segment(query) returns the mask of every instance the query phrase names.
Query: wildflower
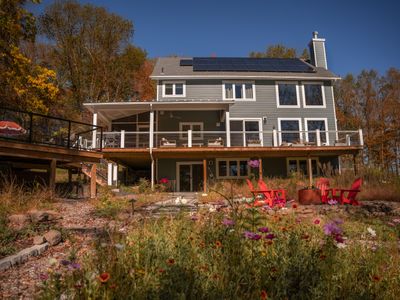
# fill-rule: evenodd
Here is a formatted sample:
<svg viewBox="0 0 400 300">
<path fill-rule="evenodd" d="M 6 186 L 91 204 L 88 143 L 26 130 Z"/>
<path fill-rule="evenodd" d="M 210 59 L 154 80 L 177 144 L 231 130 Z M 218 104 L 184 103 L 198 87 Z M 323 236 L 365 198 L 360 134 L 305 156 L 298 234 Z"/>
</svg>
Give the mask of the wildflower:
<svg viewBox="0 0 400 300">
<path fill-rule="evenodd" d="M 52 266 L 56 265 L 58 261 L 56 260 L 58 259 L 52 258 L 49 259 L 49 264 Z"/>
<path fill-rule="evenodd" d="M 267 253 L 264 251 L 263 251 L 260 253 L 262 254 L 260 255 L 265 257 Z"/>
<path fill-rule="evenodd" d="M 174 265 L 175 264 L 175 260 L 172 258 L 168 258 L 170 259 L 166 259 L 168 260 L 166 261 L 168 265 Z"/>
<path fill-rule="evenodd" d="M 338 234 L 337 233 L 334 237 L 337 243 L 344 243 L 344 237 L 343 239 L 342 235 Z"/>
<path fill-rule="evenodd" d="M 288 229 L 284 226 L 282 226 L 281 229 L 282 232 L 286 232 L 287 230 Z"/>
<path fill-rule="evenodd" d="M 71 270 L 76 270 L 81 268 L 81 265 L 78 263 L 72 262 L 68 265 L 68 269 Z"/>
<path fill-rule="evenodd" d="M 247 163 L 247 165 L 251 168 L 258 168 L 260 163 L 259 164 L 259 160 L 255 159 L 253 160 L 249 160 Z"/>
<path fill-rule="evenodd" d="M 292 206 L 293 209 L 295 209 L 299 206 L 295 203 L 293 203 Z"/>
<path fill-rule="evenodd" d="M 222 247 L 222 243 L 220 241 L 216 241 L 215 245 L 217 246 L 215 247 L 219 247 L 217 248 Z"/>
<path fill-rule="evenodd" d="M 212 206 L 209 208 L 209 212 L 216 212 L 216 208 Z"/>
<path fill-rule="evenodd" d="M 273 243 L 273 241 L 271 240 L 267 240 L 265 243 L 268 245 L 272 245 Z"/>
<path fill-rule="evenodd" d="M 337 224 L 335 221 L 330 223 L 325 224 L 323 228 L 324 228 L 324 233 L 327 235 L 333 235 L 340 234 L 342 233 L 342 229 L 338 226 L 338 222 Z"/>
<path fill-rule="evenodd" d="M 60 263 L 61 265 L 66 266 L 70 265 L 72 263 L 70 261 L 66 260 L 61 260 Z"/>
<path fill-rule="evenodd" d="M 45 281 L 49 278 L 48 274 L 44 274 L 42 272 L 39 276 L 40 280 Z"/>
<path fill-rule="evenodd" d="M 391 220 L 393 221 L 391 222 L 398 224 L 400 224 L 400 218 L 396 218 Z"/>
<path fill-rule="evenodd" d="M 115 243 L 115 248 L 118 250 L 123 250 L 124 249 L 124 245 L 117 243 L 116 245 Z"/>
<path fill-rule="evenodd" d="M 248 231 L 245 231 L 244 233 L 244 237 L 252 240 L 257 240 L 261 239 L 262 236 L 258 234 Z"/>
<path fill-rule="evenodd" d="M 313 223 L 316 225 L 320 224 L 320 219 L 315 219 Z"/>
<path fill-rule="evenodd" d="M 267 299 L 267 292 L 264 290 L 262 290 L 261 293 L 261 299 L 263 300 Z"/>
<path fill-rule="evenodd" d="M 307 234 L 303 234 L 301 237 L 301 239 L 307 240 L 311 237 Z"/>
<path fill-rule="evenodd" d="M 161 178 L 159 181 L 160 184 L 168 184 L 169 180 L 166 178 Z"/>
<path fill-rule="evenodd" d="M 334 205 L 338 204 L 338 201 L 334 199 L 329 199 L 328 202 L 329 205 Z"/>
<path fill-rule="evenodd" d="M 376 237 L 376 231 L 374 230 L 370 227 L 368 227 L 367 230 L 370 234 L 372 237 Z"/>
<path fill-rule="evenodd" d="M 157 271 L 161 274 L 165 272 L 165 269 L 161 268 Z"/>
<path fill-rule="evenodd" d="M 224 219 L 222 222 L 223 225 L 228 226 L 233 226 L 235 225 L 235 221 L 228 219 Z"/>
<path fill-rule="evenodd" d="M 373 281 L 378 282 L 382 279 L 378 276 L 376 275 L 373 275 L 372 278 Z"/>
<path fill-rule="evenodd" d="M 340 248 L 341 249 L 346 247 L 346 244 L 342 243 L 338 243 L 336 244 L 337 248 Z"/>
<path fill-rule="evenodd" d="M 264 233 L 270 232 L 268 231 L 270 230 L 266 227 L 262 227 L 258 228 L 258 231 Z"/>
<path fill-rule="evenodd" d="M 110 278 L 110 274 L 106 272 L 103 272 L 98 278 L 101 283 L 103 284 L 107 282 Z"/>
<path fill-rule="evenodd" d="M 270 233 L 266 235 L 265 238 L 269 240 L 273 240 L 275 237 L 276 236 L 272 233 Z"/>
</svg>

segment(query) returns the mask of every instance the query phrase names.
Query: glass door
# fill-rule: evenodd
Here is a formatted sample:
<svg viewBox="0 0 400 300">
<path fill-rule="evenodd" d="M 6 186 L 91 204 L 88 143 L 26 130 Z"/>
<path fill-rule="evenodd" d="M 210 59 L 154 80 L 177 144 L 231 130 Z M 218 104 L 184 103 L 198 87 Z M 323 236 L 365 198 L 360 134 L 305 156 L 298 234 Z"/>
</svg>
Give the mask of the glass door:
<svg viewBox="0 0 400 300">
<path fill-rule="evenodd" d="M 191 165 L 185 164 L 181 165 L 179 165 L 179 191 L 182 192 L 190 192 L 191 190 L 192 184 L 191 169 Z"/>
<path fill-rule="evenodd" d="M 179 184 L 178 189 L 179 192 L 194 192 L 201 191 L 203 186 L 203 169 L 202 162 L 182 162 L 177 164 L 178 172 L 178 180 Z"/>
</svg>

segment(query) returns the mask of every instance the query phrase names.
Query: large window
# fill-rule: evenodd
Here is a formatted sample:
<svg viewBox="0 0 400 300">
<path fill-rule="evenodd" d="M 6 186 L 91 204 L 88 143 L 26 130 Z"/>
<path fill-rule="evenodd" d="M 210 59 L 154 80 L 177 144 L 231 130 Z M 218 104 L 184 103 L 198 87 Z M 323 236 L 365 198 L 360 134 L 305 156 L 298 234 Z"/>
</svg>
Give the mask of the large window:
<svg viewBox="0 0 400 300">
<path fill-rule="evenodd" d="M 281 144 L 285 142 L 290 143 L 296 143 L 301 142 L 301 135 L 300 131 L 302 131 L 301 124 L 301 119 L 299 118 L 292 118 L 282 119 L 278 118 L 279 132 L 281 133 L 279 134 L 280 144 Z"/>
<path fill-rule="evenodd" d="M 249 174 L 249 168 L 246 159 L 217 159 L 217 178 L 243 178 L 248 176 Z"/>
<path fill-rule="evenodd" d="M 307 160 L 307 158 L 287 158 L 287 172 L 289 176 L 292 173 L 301 173 L 304 175 L 308 175 Z M 317 158 L 313 158 L 311 159 L 312 165 L 312 173 L 315 177 L 319 175 L 318 163 L 318 159 Z"/>
<path fill-rule="evenodd" d="M 297 82 L 277 82 L 276 84 L 277 102 L 277 106 L 280 107 L 299 107 Z"/>
<path fill-rule="evenodd" d="M 318 129 L 320 130 L 320 135 L 321 143 L 327 145 L 329 145 L 328 133 L 327 128 L 327 119 L 325 118 L 318 119 L 310 118 L 305 118 L 305 124 L 306 128 L 305 129 L 307 132 L 307 141 L 310 142 L 315 142 L 316 144 L 316 135 L 315 131 Z"/>
<path fill-rule="evenodd" d="M 255 93 L 254 91 L 255 87 L 254 83 L 250 82 L 242 83 L 237 83 L 227 82 L 223 84 L 223 99 L 226 100 L 255 100 Z"/>
<path fill-rule="evenodd" d="M 304 107 L 325 107 L 325 97 L 323 89 L 323 84 L 321 83 L 303 83 L 303 91 L 304 103 Z"/>
<path fill-rule="evenodd" d="M 237 119 L 231 118 L 230 120 L 231 142 L 231 146 L 242 146 L 257 145 L 262 146 L 262 126 L 261 119 Z"/>
<path fill-rule="evenodd" d="M 202 140 L 203 138 L 203 122 L 180 122 L 179 125 L 180 135 L 180 139 L 184 140 L 188 140 L 188 136 L 187 132 L 188 130 L 192 130 L 192 140 Z"/>
<path fill-rule="evenodd" d="M 184 97 L 185 95 L 185 83 L 183 82 L 166 82 L 164 83 L 163 84 L 163 97 Z"/>
</svg>

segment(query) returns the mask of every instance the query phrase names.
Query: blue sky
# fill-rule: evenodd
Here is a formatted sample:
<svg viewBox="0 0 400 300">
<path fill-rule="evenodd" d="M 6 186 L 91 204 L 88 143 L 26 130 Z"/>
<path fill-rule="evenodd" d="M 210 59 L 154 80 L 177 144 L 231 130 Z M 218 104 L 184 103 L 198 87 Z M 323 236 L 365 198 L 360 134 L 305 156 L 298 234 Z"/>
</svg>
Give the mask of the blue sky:
<svg viewBox="0 0 400 300">
<path fill-rule="evenodd" d="M 390 67 L 400 68 L 400 1 L 371 0 L 357 1 L 353 0 L 343 1 L 312 1 L 230 0 L 208 0 L 196 1 L 158 0 L 148 1 L 106 0 L 88 1 L 79 1 L 106 7 L 110 11 L 133 21 L 135 29 L 133 43 L 147 50 L 150 57 L 164 56 L 174 54 L 189 56 L 247 56 L 252 51 L 262 51 L 269 45 L 279 43 L 301 50 L 308 45 L 312 31 L 317 30 L 320 37 L 325 37 L 329 69 L 342 76 L 348 73 L 358 73 L 363 69 L 376 69 L 382 74 Z M 29 5 L 28 9 L 38 15 L 51 0 L 42 0 L 41 5 Z"/>
</svg>

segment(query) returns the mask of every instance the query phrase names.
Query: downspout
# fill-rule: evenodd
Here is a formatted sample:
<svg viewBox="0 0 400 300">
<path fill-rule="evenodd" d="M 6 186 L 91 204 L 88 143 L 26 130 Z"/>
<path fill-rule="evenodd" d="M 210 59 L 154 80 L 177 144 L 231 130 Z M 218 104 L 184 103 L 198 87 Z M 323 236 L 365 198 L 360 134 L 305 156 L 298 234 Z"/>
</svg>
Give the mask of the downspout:
<svg viewBox="0 0 400 300">
<path fill-rule="evenodd" d="M 149 149 L 151 160 L 151 190 L 154 191 L 154 167 L 154 159 L 152 151 L 153 147 L 153 145 L 154 139 L 153 141 L 154 135 L 154 114 L 152 106 L 152 103 L 150 103 L 150 124 L 149 129 L 150 127 L 149 134 Z"/>
</svg>

